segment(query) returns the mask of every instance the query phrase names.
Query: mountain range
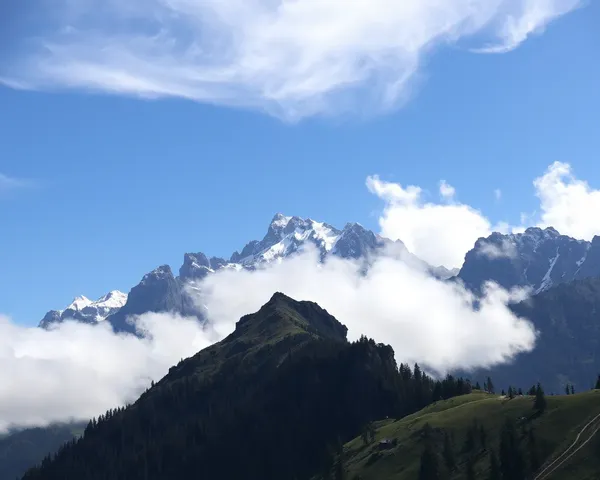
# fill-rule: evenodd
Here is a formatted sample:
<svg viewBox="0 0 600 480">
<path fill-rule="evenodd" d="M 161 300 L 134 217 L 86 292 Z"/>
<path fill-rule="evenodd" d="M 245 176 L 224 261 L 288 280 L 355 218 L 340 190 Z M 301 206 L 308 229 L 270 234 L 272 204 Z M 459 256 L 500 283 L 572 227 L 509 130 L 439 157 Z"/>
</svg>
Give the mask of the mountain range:
<svg viewBox="0 0 600 480">
<path fill-rule="evenodd" d="M 363 259 L 388 251 L 407 262 L 426 269 L 439 278 L 444 279 L 454 276 L 458 271 L 449 270 L 442 266 L 432 267 L 410 253 L 402 242 L 386 239 L 356 223 L 349 223 L 341 230 L 324 223 L 278 213 L 273 218 L 263 239 L 249 242 L 240 250 L 233 253 L 228 260 L 218 257 L 209 257 L 202 252 L 185 254 L 177 277 L 169 265 L 163 265 L 144 275 L 140 283 L 131 289 L 128 295 L 112 292 L 96 302 L 91 302 L 84 297 L 78 297 L 65 310 L 54 310 L 47 313 L 38 326 L 47 328 L 52 324 L 70 318 L 91 323 L 106 320 L 118 331 L 133 332 L 133 327 L 127 320 L 129 316 L 152 312 L 172 312 L 203 318 L 204 312 L 197 307 L 187 293 L 186 287 L 196 285 L 208 275 L 222 269 L 253 270 L 263 265 L 290 257 L 308 246 L 316 247 L 322 261 L 330 256 L 348 259 Z M 93 305 L 100 305 L 105 297 L 119 298 L 121 303 L 109 311 L 95 312 Z"/>
<path fill-rule="evenodd" d="M 115 290 L 108 293 L 97 300 L 93 301 L 84 296 L 79 296 L 74 299 L 72 303 L 62 310 L 52 310 L 48 312 L 41 321 L 39 326 L 43 328 L 48 328 L 53 324 L 61 322 L 68 319 L 73 319 L 84 323 L 93 324 L 103 321 L 108 317 L 116 313 L 127 304 L 128 294 Z"/>
<path fill-rule="evenodd" d="M 579 279 L 600 276 L 600 236 L 589 242 L 561 235 L 553 228 L 528 228 L 524 233 L 512 234 L 494 233 L 487 237 L 478 239 L 467 254 L 460 270 L 429 265 L 411 253 L 402 242 L 389 240 L 355 223 L 348 223 L 340 230 L 326 223 L 277 213 L 273 218 L 263 239 L 249 242 L 239 251 L 234 252 L 229 259 L 208 256 L 203 253 L 185 253 L 177 277 L 168 265 L 161 266 L 143 276 L 141 282 L 130 290 L 128 296 L 115 290 L 94 302 L 79 296 L 66 309 L 47 312 L 39 326 L 46 328 L 52 324 L 70 318 L 89 323 L 107 320 L 116 331 L 134 332 L 133 326 L 127 321 L 128 317 L 149 312 L 172 312 L 204 318 L 204 313 L 189 297 L 186 287 L 196 285 L 208 275 L 223 269 L 253 270 L 262 265 L 288 258 L 310 245 L 316 248 L 322 261 L 331 256 L 347 259 L 366 259 L 374 255 L 390 253 L 420 268 L 424 268 L 440 279 L 460 280 L 469 289 L 479 293 L 486 281 L 493 281 L 505 288 L 527 287 L 537 294 L 557 285 Z"/>
</svg>

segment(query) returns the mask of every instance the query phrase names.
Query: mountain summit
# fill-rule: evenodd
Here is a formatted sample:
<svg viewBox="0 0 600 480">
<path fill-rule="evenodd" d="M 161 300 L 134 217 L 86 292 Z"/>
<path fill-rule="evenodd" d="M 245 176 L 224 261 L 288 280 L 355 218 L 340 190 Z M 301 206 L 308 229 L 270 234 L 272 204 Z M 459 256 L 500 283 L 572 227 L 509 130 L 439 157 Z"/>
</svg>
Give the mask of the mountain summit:
<svg viewBox="0 0 600 480">
<path fill-rule="evenodd" d="M 93 324 L 103 321 L 108 317 L 122 308 L 127 303 L 127 294 L 114 290 L 93 301 L 84 296 L 79 296 L 75 298 L 69 306 L 62 310 L 53 310 L 48 312 L 41 321 L 39 327 L 46 328 L 55 323 L 59 323 L 66 320 L 71 319 L 77 320 L 84 323 Z"/>
<path fill-rule="evenodd" d="M 466 254 L 465 261 L 458 275 L 467 287 L 477 291 L 481 288 L 485 281 L 492 280 L 505 288 L 522 287 L 531 287 L 536 294 L 559 284 L 594 276 L 600 276 L 600 237 L 596 237 L 590 242 L 575 239 L 561 234 L 553 228 L 541 229 L 533 226 L 522 233 L 505 235 L 498 233 L 494 233 L 487 237 L 478 239 L 473 249 Z"/>
</svg>

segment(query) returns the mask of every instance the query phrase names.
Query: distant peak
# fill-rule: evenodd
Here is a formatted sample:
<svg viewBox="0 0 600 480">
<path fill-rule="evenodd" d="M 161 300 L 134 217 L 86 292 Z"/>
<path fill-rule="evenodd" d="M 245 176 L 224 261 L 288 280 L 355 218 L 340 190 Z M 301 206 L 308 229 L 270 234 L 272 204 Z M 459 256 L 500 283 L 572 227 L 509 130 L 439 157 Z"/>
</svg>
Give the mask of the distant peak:
<svg viewBox="0 0 600 480">
<path fill-rule="evenodd" d="M 276 213 L 273 218 L 270 225 L 275 228 L 285 228 L 289 222 L 293 217 L 283 215 L 282 213 Z"/>
<path fill-rule="evenodd" d="M 173 277 L 172 271 L 169 265 L 163 265 L 158 267 L 152 271 L 148 273 L 143 277 L 142 282 L 143 283 L 171 278 Z"/>
<path fill-rule="evenodd" d="M 344 227 L 344 231 L 358 231 L 365 230 L 365 229 L 360 223 L 354 222 L 348 222 Z"/>
<path fill-rule="evenodd" d="M 71 303 L 67 308 L 67 310 L 69 309 L 78 311 L 84 308 L 92 303 L 92 301 L 86 297 L 82 295 L 74 298 L 74 299 Z"/>
<path fill-rule="evenodd" d="M 97 301 L 107 300 L 111 298 L 128 296 L 124 293 L 118 290 L 113 290 L 98 299 Z"/>
</svg>

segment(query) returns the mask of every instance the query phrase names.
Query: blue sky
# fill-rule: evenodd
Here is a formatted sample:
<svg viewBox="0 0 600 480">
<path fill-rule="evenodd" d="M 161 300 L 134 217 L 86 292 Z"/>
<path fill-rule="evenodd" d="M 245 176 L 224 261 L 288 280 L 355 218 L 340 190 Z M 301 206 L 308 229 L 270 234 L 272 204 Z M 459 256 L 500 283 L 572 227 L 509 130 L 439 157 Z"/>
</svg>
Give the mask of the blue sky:
<svg viewBox="0 0 600 480">
<path fill-rule="evenodd" d="M 383 180 L 425 188 L 427 200 L 438 201 L 438 182 L 443 178 L 457 190 L 457 200 L 482 211 L 492 224 L 502 221 L 519 224 L 521 212 L 535 212 L 540 204 L 532 184 L 554 161 L 568 162 L 579 177 L 599 188 L 600 113 L 599 5 L 591 3 L 555 19 L 547 28 L 504 54 L 472 53 L 470 43 L 443 42 L 420 53 L 417 72 L 392 105 L 374 109 L 371 95 L 378 78 L 369 78 L 342 98 L 323 90 L 264 100 L 264 85 L 237 82 L 226 92 L 210 91 L 211 99 L 201 98 L 180 78 L 150 78 L 156 73 L 141 65 L 137 81 L 115 80 L 129 86 L 117 92 L 114 85 L 92 83 L 70 64 L 51 77 L 48 72 L 33 71 L 24 60 L 34 57 L 30 39 L 53 29 L 27 9 L 12 11 L 14 43 L 0 36 L 6 68 L 0 68 L 0 133 L 0 217 L 2 224 L 0 311 L 25 324 L 36 324 L 48 309 L 64 307 L 75 295 L 84 294 L 93 299 L 112 289 L 127 291 L 148 271 L 165 262 L 178 269 L 185 251 L 202 251 L 210 255 L 227 256 L 250 240 L 262 237 L 274 212 L 311 217 L 340 227 L 352 220 L 378 231 L 384 202 L 365 187 L 366 178 L 377 173 Z M 139 88 L 139 79 L 165 82 L 170 94 L 153 87 L 152 98 L 141 98 L 132 89 Z M 88 58 L 99 38 L 87 38 L 92 48 L 68 54 L 80 63 Z M 99 70 L 115 67 L 102 58 L 93 65 Z M 73 47 L 66 40 L 49 38 L 59 45 Z M 494 189 L 503 191 L 500 201 L 495 198 Z M 394 74 L 407 73 L 404 63 Z M 281 84 L 289 88 L 291 73 Z M 173 93 L 174 82 L 184 86 Z"/>
</svg>

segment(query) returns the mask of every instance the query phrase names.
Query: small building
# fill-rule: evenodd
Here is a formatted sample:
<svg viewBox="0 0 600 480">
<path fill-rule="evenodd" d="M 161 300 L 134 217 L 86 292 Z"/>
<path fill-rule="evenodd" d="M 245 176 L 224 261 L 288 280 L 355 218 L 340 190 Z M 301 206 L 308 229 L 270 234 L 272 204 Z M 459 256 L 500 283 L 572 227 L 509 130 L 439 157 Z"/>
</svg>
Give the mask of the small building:
<svg viewBox="0 0 600 480">
<path fill-rule="evenodd" d="M 382 439 L 379 443 L 379 449 L 382 450 L 387 450 L 392 448 L 395 446 L 396 442 L 389 439 Z"/>
</svg>

